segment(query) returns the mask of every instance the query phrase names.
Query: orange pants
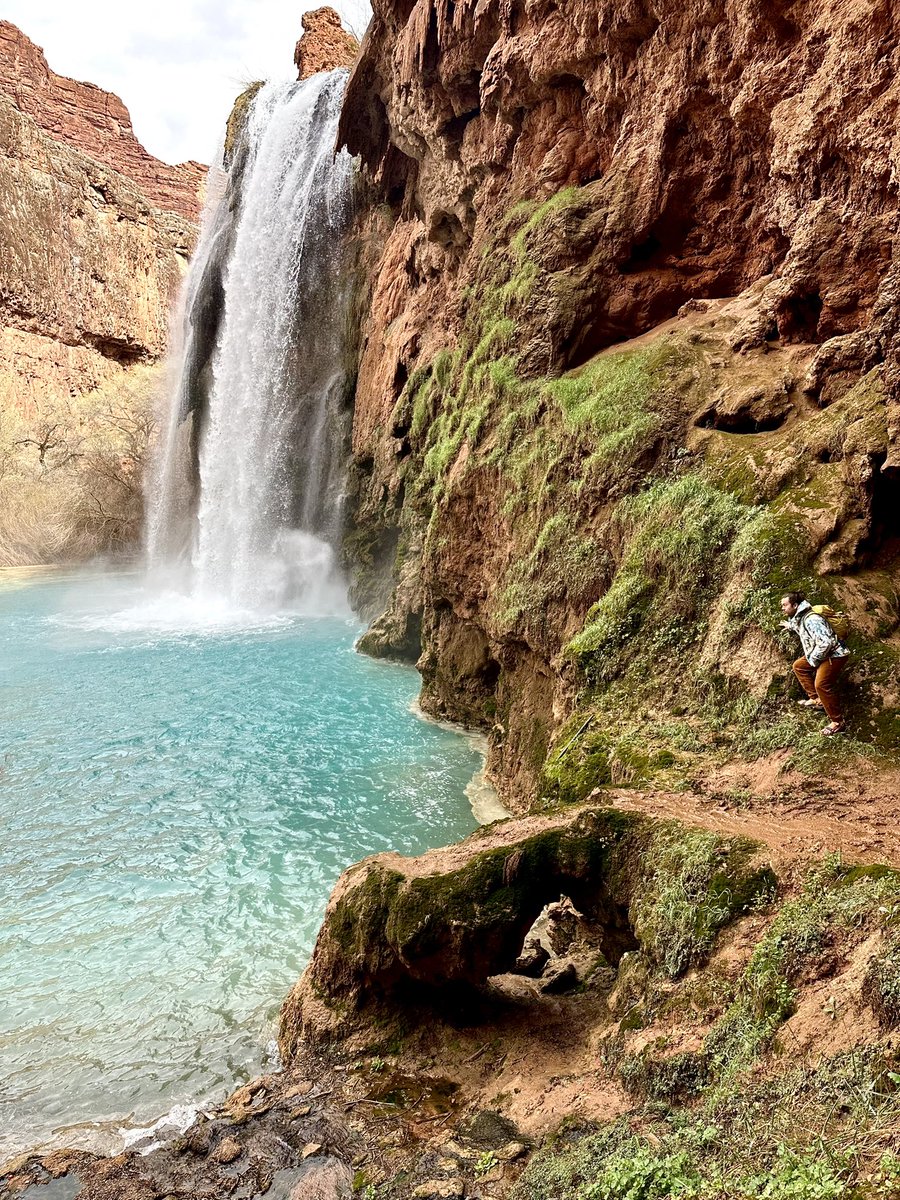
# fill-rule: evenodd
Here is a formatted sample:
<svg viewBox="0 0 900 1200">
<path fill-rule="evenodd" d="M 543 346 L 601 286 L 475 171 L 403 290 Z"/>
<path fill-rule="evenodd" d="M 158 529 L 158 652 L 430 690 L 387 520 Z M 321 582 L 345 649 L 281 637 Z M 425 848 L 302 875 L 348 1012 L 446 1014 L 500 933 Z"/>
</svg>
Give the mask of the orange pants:
<svg viewBox="0 0 900 1200">
<path fill-rule="evenodd" d="M 835 685 L 847 662 L 847 656 L 827 659 L 816 668 L 812 666 L 805 657 L 798 658 L 793 665 L 794 672 L 808 697 L 820 700 L 829 718 L 834 722 L 843 722 L 843 717 L 841 707 L 835 689 Z"/>
</svg>

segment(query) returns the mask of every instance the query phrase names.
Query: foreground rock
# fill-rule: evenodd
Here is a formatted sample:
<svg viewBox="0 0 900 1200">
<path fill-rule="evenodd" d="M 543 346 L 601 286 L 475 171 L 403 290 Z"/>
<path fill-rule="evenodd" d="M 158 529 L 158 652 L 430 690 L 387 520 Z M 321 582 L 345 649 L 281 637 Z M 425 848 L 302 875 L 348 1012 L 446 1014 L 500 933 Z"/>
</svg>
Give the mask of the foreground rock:
<svg viewBox="0 0 900 1200">
<path fill-rule="evenodd" d="M 707 952 L 716 931 L 775 884 L 772 869 L 756 861 L 752 842 L 710 840 L 704 876 L 693 882 L 695 939 L 685 946 L 653 906 L 661 884 L 656 875 L 672 835 L 666 826 L 611 809 L 589 808 L 550 817 L 534 817 L 492 826 L 454 847 L 410 860 L 387 854 L 366 860 L 343 875 L 331 898 L 310 966 L 283 1007 L 280 1040 L 281 1054 L 289 1062 L 302 1041 L 346 1036 L 366 1010 L 424 1006 L 442 1013 L 478 1010 L 478 998 L 492 977 L 514 971 L 526 935 L 545 906 L 563 893 L 571 898 L 595 932 L 595 956 L 616 965 L 625 953 L 640 947 L 652 958 L 663 955 L 678 973 Z M 544 992 L 565 991 L 577 983 L 577 968 L 568 960 L 544 975 Z"/>
</svg>

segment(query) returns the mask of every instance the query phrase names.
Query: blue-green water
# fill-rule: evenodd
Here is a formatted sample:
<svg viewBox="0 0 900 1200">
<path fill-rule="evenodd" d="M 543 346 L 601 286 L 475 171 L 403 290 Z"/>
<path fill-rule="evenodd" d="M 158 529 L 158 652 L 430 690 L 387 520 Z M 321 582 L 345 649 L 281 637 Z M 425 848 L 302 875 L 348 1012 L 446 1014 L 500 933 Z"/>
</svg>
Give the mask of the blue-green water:
<svg viewBox="0 0 900 1200">
<path fill-rule="evenodd" d="M 174 597 L 144 598 L 136 577 L 38 571 L 0 573 L 0 821 L 4 830 L 0 854 L 0 1153 L 43 1144 L 89 1141 L 95 1126 L 145 1123 L 173 1105 L 213 1098 L 263 1066 L 280 1002 L 307 960 L 330 888 L 343 867 L 365 855 L 390 849 L 412 854 L 459 838 L 476 825 L 464 789 L 481 762 L 473 746 L 458 734 L 417 719 L 409 707 L 419 684 L 414 670 L 370 661 L 352 651 L 358 629 L 352 620 L 279 617 L 256 623 L 239 614 L 185 611 Z"/>
</svg>

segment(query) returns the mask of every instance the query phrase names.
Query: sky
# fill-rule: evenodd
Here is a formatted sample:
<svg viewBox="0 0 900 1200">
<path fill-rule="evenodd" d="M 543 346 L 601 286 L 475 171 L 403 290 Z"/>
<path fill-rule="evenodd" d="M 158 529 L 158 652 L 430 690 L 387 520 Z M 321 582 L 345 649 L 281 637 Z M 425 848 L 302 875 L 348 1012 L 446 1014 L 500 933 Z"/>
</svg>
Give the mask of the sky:
<svg viewBox="0 0 900 1200">
<path fill-rule="evenodd" d="M 192 159 L 208 164 L 216 152 L 233 100 L 247 83 L 260 79 L 296 78 L 292 51 L 302 31 L 301 14 L 325 1 L 289 3 L 284 0 L 154 0 L 137 4 L 108 0 L 2 0 L 0 17 L 15 24 L 45 51 L 50 67 L 59 74 L 94 83 L 119 95 L 129 109 L 137 136 L 151 154 L 171 163 Z M 354 31 L 361 35 L 368 19 L 368 0 L 328 0 Z"/>
</svg>

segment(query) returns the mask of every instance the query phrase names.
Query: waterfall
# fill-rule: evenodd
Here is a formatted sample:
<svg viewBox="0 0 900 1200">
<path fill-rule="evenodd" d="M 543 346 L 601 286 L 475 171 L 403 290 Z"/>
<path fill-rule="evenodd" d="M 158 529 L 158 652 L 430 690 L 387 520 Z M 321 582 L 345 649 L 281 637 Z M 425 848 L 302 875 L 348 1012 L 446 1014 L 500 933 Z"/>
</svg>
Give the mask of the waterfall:
<svg viewBox="0 0 900 1200">
<path fill-rule="evenodd" d="M 349 276 L 345 237 L 352 209 L 353 164 L 344 151 L 334 156 L 337 123 L 346 74 L 339 70 L 297 83 L 265 84 L 254 99 L 227 175 L 213 168 L 201 236 L 183 294 L 181 332 L 175 354 L 168 425 L 161 439 L 148 505 L 147 554 L 151 578 L 190 594 L 195 600 L 254 611 L 319 608 L 340 589 L 335 554 L 341 532 L 347 432 Z"/>
</svg>

